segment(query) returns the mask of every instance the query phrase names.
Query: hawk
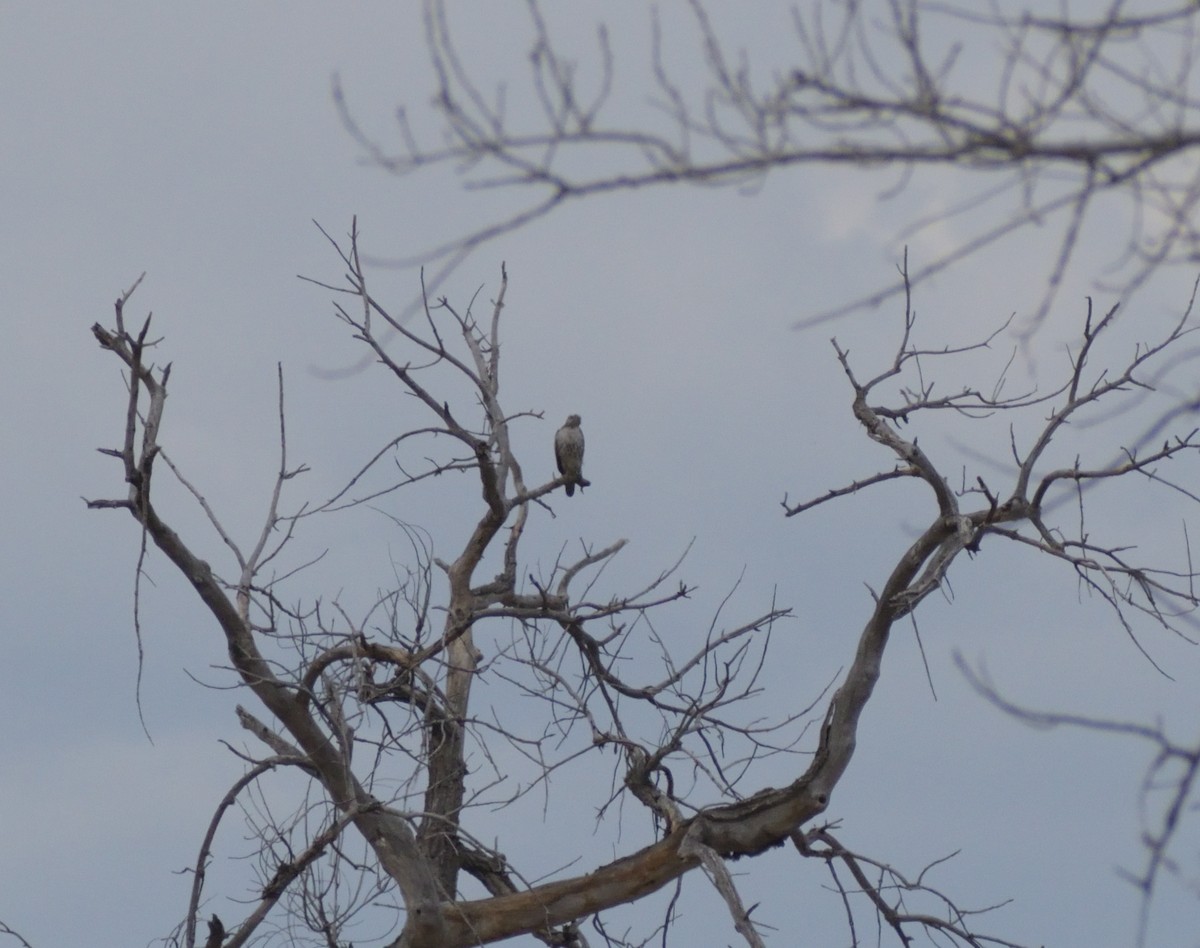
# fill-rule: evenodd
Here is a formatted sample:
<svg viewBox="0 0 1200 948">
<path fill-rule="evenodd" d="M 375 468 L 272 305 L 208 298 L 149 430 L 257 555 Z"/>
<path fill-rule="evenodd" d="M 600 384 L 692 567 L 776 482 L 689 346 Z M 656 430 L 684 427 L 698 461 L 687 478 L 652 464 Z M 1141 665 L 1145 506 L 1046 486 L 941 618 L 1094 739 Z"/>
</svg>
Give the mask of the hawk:
<svg viewBox="0 0 1200 948">
<path fill-rule="evenodd" d="M 570 479 L 565 486 L 567 496 L 573 496 L 576 484 L 582 489 L 591 483 L 582 477 L 582 466 L 584 451 L 584 437 L 580 428 L 581 419 L 579 415 L 573 414 L 568 417 L 563 425 L 557 432 L 554 440 L 555 456 L 558 470 L 561 475 Z"/>
</svg>

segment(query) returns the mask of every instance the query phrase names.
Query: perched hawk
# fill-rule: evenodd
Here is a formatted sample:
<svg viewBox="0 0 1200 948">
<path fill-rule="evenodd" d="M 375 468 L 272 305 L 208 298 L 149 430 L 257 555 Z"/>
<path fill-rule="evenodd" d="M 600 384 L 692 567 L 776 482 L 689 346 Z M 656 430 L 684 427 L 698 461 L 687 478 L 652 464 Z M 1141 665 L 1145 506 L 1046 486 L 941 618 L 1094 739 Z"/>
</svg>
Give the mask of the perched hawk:
<svg viewBox="0 0 1200 948">
<path fill-rule="evenodd" d="M 557 431 L 554 441 L 555 455 L 558 471 L 570 480 L 565 486 L 567 496 L 573 496 L 576 484 L 582 489 L 591 483 L 582 477 L 582 466 L 584 451 L 584 437 L 580 428 L 580 415 L 572 414 L 566 420 L 563 426 Z"/>
</svg>

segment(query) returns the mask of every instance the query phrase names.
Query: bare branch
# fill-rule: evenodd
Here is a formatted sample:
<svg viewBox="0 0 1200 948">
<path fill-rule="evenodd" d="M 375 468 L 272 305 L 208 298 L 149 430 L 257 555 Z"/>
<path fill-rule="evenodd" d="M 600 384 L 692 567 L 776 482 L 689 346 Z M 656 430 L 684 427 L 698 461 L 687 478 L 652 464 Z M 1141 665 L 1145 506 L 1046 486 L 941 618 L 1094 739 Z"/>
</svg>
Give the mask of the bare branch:
<svg viewBox="0 0 1200 948">
<path fill-rule="evenodd" d="M 1187 808 L 1196 806 L 1194 799 L 1200 768 L 1200 744 L 1189 746 L 1170 741 L 1161 726 L 1153 727 L 1065 713 L 1033 711 L 1006 700 L 988 679 L 970 667 L 960 654 L 955 654 L 956 665 L 973 688 L 990 702 L 1007 714 L 1029 725 L 1040 728 L 1073 727 L 1114 735 L 1133 737 L 1150 744 L 1156 751 L 1143 780 L 1141 792 L 1144 811 L 1153 796 L 1167 795 L 1165 801 L 1156 806 L 1156 817 L 1142 816 L 1149 825 L 1143 832 L 1142 842 L 1146 852 L 1146 863 L 1142 872 L 1125 874 L 1139 889 L 1142 898 L 1137 941 L 1139 946 L 1145 943 L 1151 906 L 1159 876 L 1165 872 L 1178 873 L 1179 869 L 1168 853 L 1181 827 L 1181 819 Z"/>
<path fill-rule="evenodd" d="M 362 130 L 339 83 L 333 93 L 345 126 L 371 163 L 400 177 L 451 165 L 469 189 L 507 189 L 524 196 L 520 209 L 397 262 L 454 261 L 574 200 L 671 184 L 756 186 L 769 175 L 816 165 L 893 169 L 901 187 L 920 168 L 948 168 L 991 179 L 988 201 L 971 200 L 948 216 L 970 211 L 968 237 L 910 276 L 915 285 L 1031 226 L 1056 225 L 1059 242 L 1044 275 L 1047 286 L 1030 327 L 1040 325 L 1063 283 L 1086 225 L 1103 203 L 1107 220 L 1120 213 L 1127 234 L 1118 264 L 1128 291 L 1165 263 L 1192 260 L 1200 239 L 1195 223 L 1200 191 L 1194 156 L 1200 145 L 1200 98 L 1191 93 L 1197 59 L 1197 10 L 1181 1 L 1147 17 L 1115 2 L 1093 16 L 1042 17 L 930 0 L 894 0 L 880 17 L 860 4 L 815 3 L 772 28 L 795 31 L 796 46 L 779 62 L 754 63 L 745 52 L 734 55 L 701 2 L 689 3 L 694 32 L 690 64 L 677 48 L 665 55 L 662 17 L 651 13 L 648 69 L 627 69 L 626 83 L 657 86 L 653 112 L 641 121 L 613 103 L 617 83 L 607 27 L 600 26 L 592 62 L 567 61 L 540 6 L 529 3 L 528 87 L 516 91 L 486 78 L 459 54 L 443 3 L 426 0 L 426 40 L 437 84 L 431 107 L 442 128 L 434 145 L 420 140 L 400 107 L 395 145 L 378 142 Z M 808 324 L 893 299 L 904 287 L 896 281 L 807 319 Z M 706 77 L 700 85 L 678 78 L 699 71 Z M 944 35 L 957 38 L 947 49 L 933 40 Z M 973 49 L 968 70 L 958 54 Z M 946 220 L 942 214 L 913 230 Z"/>
</svg>

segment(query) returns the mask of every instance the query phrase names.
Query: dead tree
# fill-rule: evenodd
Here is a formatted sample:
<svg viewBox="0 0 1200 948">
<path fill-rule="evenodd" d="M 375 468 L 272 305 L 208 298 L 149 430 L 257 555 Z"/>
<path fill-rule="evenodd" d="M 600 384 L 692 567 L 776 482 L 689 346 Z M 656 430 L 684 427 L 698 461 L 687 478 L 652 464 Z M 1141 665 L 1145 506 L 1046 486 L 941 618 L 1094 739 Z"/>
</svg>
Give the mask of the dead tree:
<svg viewBox="0 0 1200 948">
<path fill-rule="evenodd" d="M 338 946 L 354 920 L 390 904 L 395 918 L 374 942 L 400 948 L 483 945 L 528 932 L 548 945 L 586 946 L 589 920 L 606 944 L 604 912 L 647 896 L 699 867 L 713 882 L 745 944 L 763 944 L 726 863 L 784 845 L 829 865 L 845 898 L 852 933 L 857 913 L 871 912 L 906 945 L 921 931 L 958 945 L 1009 944 L 977 932 L 975 917 L 923 882 L 842 845 L 824 816 L 855 752 L 859 721 L 884 670 L 885 651 L 896 623 L 912 615 L 967 552 L 985 563 L 990 544 L 1007 541 L 1062 563 L 1111 606 L 1119 626 L 1140 641 L 1143 619 L 1175 632 L 1195 605 L 1191 569 L 1172 571 L 1133 561 L 1126 543 L 1093 535 L 1083 515 L 1090 489 L 1140 479 L 1172 491 L 1165 467 L 1195 457 L 1200 441 L 1185 421 L 1153 443 L 1117 446 L 1103 459 L 1047 468 L 1048 452 L 1066 426 L 1136 394 L 1187 331 L 1191 307 L 1157 343 L 1137 348 L 1120 367 L 1097 365 L 1096 346 L 1112 327 L 1116 309 L 1088 315 L 1058 388 L 1003 399 L 975 387 L 936 397 L 928 375 L 934 364 L 995 343 L 1000 332 L 960 349 L 917 346 L 911 302 L 903 313 L 893 362 L 866 374 L 835 341 L 833 355 L 844 370 L 854 424 L 891 458 L 891 466 L 813 498 L 783 504 L 789 517 L 899 478 L 925 486 L 924 527 L 878 584 L 847 669 L 834 689 L 806 700 L 775 696 L 775 719 L 734 713 L 754 702 L 773 627 L 790 613 L 776 604 L 727 627 L 715 618 L 691 654 L 673 654 L 653 630 L 692 589 L 677 579 L 678 563 L 624 594 L 597 595 L 597 575 L 626 542 L 607 538 L 536 577 L 521 555 L 533 511 L 548 512 L 565 477 L 529 484 L 513 446 L 512 429 L 541 415 L 501 408 L 500 328 L 508 274 L 483 321 L 442 299 L 425 307 L 423 327 L 402 323 L 370 292 L 354 229 L 345 245 L 331 240 L 346 269 L 336 314 L 425 415 L 425 422 L 393 435 L 327 502 L 284 509 L 296 478 L 307 469 L 288 460 L 281 372 L 279 461 L 273 497 L 254 545 L 244 549 L 221 524 L 216 508 L 168 457 L 162 433 L 170 366 L 155 367 L 149 317 L 135 330 L 124 313 L 133 289 L 117 300 L 114 327 L 93 326 L 94 336 L 127 370 L 128 395 L 119 446 L 101 449 L 121 463 L 127 494 L 88 505 L 128 511 L 151 543 L 188 579 L 222 635 L 232 671 L 254 708 L 237 707 L 240 724 L 262 746 L 219 806 L 197 856 L 192 896 L 175 941 L 195 948 L 208 866 L 222 817 L 269 773 L 288 770 L 307 785 L 302 804 L 287 818 L 268 808 L 258 824 L 260 881 L 241 920 L 209 923 L 209 939 L 232 948 L 262 937 L 264 924 L 284 925 L 292 941 Z M 450 560 L 436 557 L 420 531 L 396 520 L 413 545 L 407 576 L 357 618 L 339 601 L 289 605 L 294 568 L 271 574 L 306 521 L 423 480 L 456 472 L 468 480 L 476 518 Z M 555 793 L 558 768 L 582 760 L 602 775 L 622 761 L 610 798 L 635 800 L 653 817 L 620 859 L 535 884 L 473 825 L 472 808 L 489 777 L 470 771 L 469 760 L 505 743 L 519 750 L 533 771 L 517 792 Z M 917 436 L 927 416 L 950 412 L 971 424 L 982 415 L 1029 413 L 1046 420 L 1028 444 L 1013 438 L 1010 469 L 1001 481 L 956 483 L 946 462 L 925 451 Z M 191 493 L 230 552 L 223 572 L 199 557 L 155 500 L 164 465 Z M 543 718 L 527 733 L 478 712 L 476 691 L 499 680 L 540 701 Z M 777 788 L 755 784 L 760 756 L 796 753 L 791 782 Z M 378 490 L 366 486 L 398 448 L 422 441 L 420 466 L 398 464 Z M 475 405 L 468 418 L 432 383 L 464 385 Z M 496 628 L 513 628 L 511 641 L 484 653 L 477 636 Z M 463 878 L 475 879 L 487 897 L 464 898 Z M 488 554 L 497 572 L 480 575 Z M 555 853 L 558 866 L 581 856 Z"/>
</svg>

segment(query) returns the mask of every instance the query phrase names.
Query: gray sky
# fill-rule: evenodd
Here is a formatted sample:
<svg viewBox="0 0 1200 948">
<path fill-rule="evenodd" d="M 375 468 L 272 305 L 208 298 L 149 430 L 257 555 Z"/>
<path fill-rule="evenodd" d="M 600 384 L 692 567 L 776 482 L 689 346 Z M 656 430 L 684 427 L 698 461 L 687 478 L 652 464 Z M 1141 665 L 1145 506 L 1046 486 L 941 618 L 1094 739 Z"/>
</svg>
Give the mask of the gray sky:
<svg viewBox="0 0 1200 948">
<path fill-rule="evenodd" d="M 291 455 L 313 467 L 292 498 L 325 497 L 378 443 L 419 416 L 380 372 L 339 373 L 362 355 L 332 314 L 328 294 L 295 276 L 339 281 L 341 266 L 311 220 L 341 237 L 356 213 L 367 250 L 382 257 L 407 255 L 484 222 L 508 197 L 464 193 L 449 173 L 401 181 L 363 165 L 331 102 L 331 76 L 339 73 L 354 112 L 374 135 L 391 136 L 390 114 L 406 102 L 419 125 L 432 88 L 417 4 L 116 2 L 6 5 L 0 15 L 0 280 L 5 303 L 3 576 L 0 621 L 7 651 L 0 677 L 0 917 L 36 945 L 141 946 L 169 932 L 185 910 L 191 863 L 213 808 L 243 767 L 218 741 L 242 744 L 220 635 L 182 580 L 152 555 L 144 588 L 142 701 L 153 745 L 143 735 L 134 701 L 137 652 L 130 613 L 138 534 L 127 514 L 87 511 L 79 498 L 121 495 L 118 464 L 93 450 L 120 440 L 124 391 L 115 360 L 98 350 L 88 327 L 112 321 L 112 300 L 146 270 L 130 312 L 152 310 L 173 375 L 162 440 L 235 534 L 246 540 L 257 531 L 275 467 L 275 362 L 285 366 Z M 895 306 L 798 333 L 794 321 L 891 278 L 900 250 L 893 237 L 907 219 L 950 205 L 976 183 L 946 176 L 918 177 L 898 199 L 878 202 L 885 175 L 812 169 L 770 177 L 761 189 L 646 192 L 582 204 L 483 248 L 443 288 L 455 303 L 495 293 L 501 260 L 509 267 L 505 405 L 547 413 L 518 432 L 529 480 L 552 476 L 552 431 L 569 411 L 583 415 L 592 490 L 537 526 L 528 556 L 547 568 L 562 543 L 631 541 L 609 582 L 651 577 L 696 539 L 681 576 L 700 587 L 694 603 L 659 618 L 659 631 L 684 652 L 745 569 L 730 615 L 751 617 L 777 595 L 797 616 L 778 631 L 765 713 L 808 702 L 849 662 L 870 594 L 933 509 L 917 484 L 888 488 L 784 521 L 778 501 L 811 496 L 892 464 L 853 424 L 849 394 L 828 341 L 835 333 L 867 375 L 882 368 L 900 332 Z M 987 669 L 1008 697 L 1035 707 L 1164 724 L 1182 741 L 1195 731 L 1196 649 L 1149 629 L 1143 642 L 1177 680 L 1162 679 L 1068 571 L 992 543 L 952 570 L 953 599 L 930 598 L 918 615 L 938 700 L 932 700 L 912 629 L 897 629 L 878 694 L 864 716 L 857 755 L 829 810 L 847 844 L 914 875 L 929 861 L 961 850 L 932 880 L 968 907 L 1013 900 L 980 927 L 1017 943 L 1116 946 L 1133 940 L 1139 899 L 1118 868 L 1140 869 L 1138 788 L 1151 749 L 1113 738 L 1025 729 L 975 696 L 952 665 L 955 650 Z M 967 343 L 1036 304 L 1048 237 L 1037 231 L 923 290 L 918 332 L 928 345 Z M 834 944 L 844 937 L 839 903 L 816 868 L 782 852 L 733 866 L 758 919 L 780 930 L 771 944 Z M 370 595 L 407 551 L 386 522 L 363 511 L 300 537 L 295 558 L 335 546 L 304 594 Z M 1053 387 L 1107 246 L 1091 237 L 1047 324 L 1011 372 L 1012 384 Z M 458 18 L 463 49 L 480 71 L 523 67 L 526 19 L 498 3 Z M 601 11 L 614 24 L 617 74 L 643 65 L 650 23 L 640 4 L 581 5 L 562 34 L 581 49 Z M 1161 331 L 1184 304 L 1193 273 L 1166 273 L 1142 292 L 1110 355 Z M 503 846 L 529 879 L 555 871 L 574 856 L 542 849 L 541 803 L 478 817 L 481 837 L 524 820 L 524 837 Z M 393 498 L 389 511 L 429 529 L 442 552 L 460 540 L 462 487 L 440 485 Z M 1102 514 L 1145 550 L 1181 554 L 1183 509 L 1124 504 Z M 967 448 L 1005 460 L 1007 419 L 980 432 L 947 423 L 921 432 L 949 470 L 975 463 Z M 725 944 L 735 936 L 705 880 L 687 878 L 679 944 Z M 1167 882 L 1155 902 L 1150 944 L 1195 946 L 1196 898 Z M 627 806 L 624 836 L 592 831 L 590 811 L 573 830 L 589 848 L 569 872 L 584 871 L 649 841 L 646 819 Z M 783 6 L 765 4 L 739 26 L 767 62 L 787 59 Z M 236 919 L 237 866 L 213 872 L 208 909 Z M 176 522 L 220 568 L 221 546 L 180 496 Z M 381 270 L 376 291 L 403 306 L 417 288 L 413 271 Z M 915 258 L 964 238 L 951 222 L 911 239 Z M 970 366 L 992 379 L 1011 351 L 1011 341 Z M 643 110 L 645 98 L 634 81 L 615 100 Z M 753 785 L 784 782 L 790 770 L 776 762 Z M 1081 433 L 1063 456 L 1088 445 L 1108 429 Z M 1194 838 L 1179 851 L 1196 878 Z"/>
</svg>

